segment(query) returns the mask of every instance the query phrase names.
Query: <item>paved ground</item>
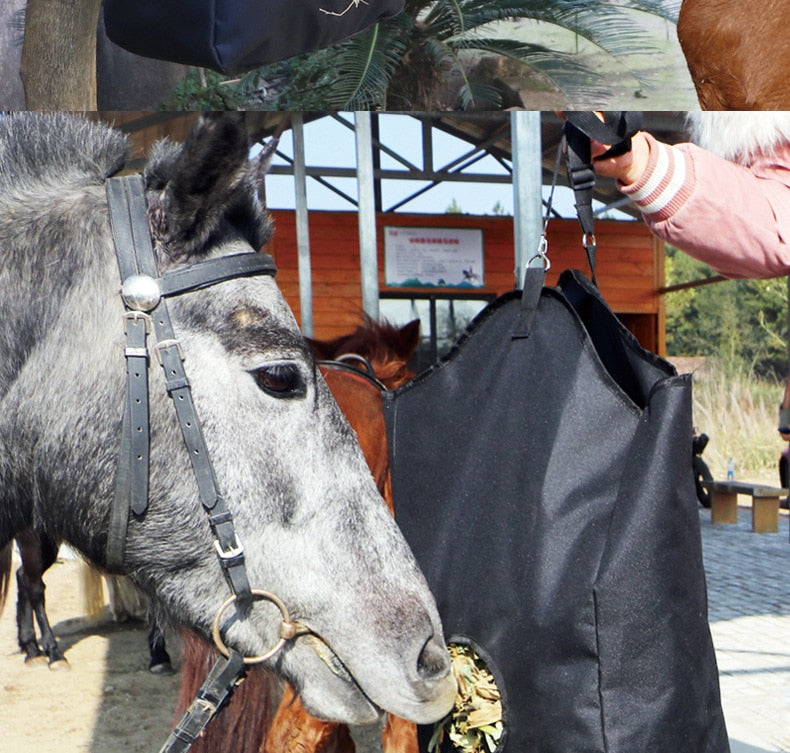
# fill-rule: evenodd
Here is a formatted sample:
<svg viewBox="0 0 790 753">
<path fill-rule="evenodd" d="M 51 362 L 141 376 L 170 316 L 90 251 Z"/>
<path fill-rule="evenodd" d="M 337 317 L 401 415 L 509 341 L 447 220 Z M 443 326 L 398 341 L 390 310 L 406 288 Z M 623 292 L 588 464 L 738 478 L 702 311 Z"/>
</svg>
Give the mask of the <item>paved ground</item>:
<svg viewBox="0 0 790 753">
<path fill-rule="evenodd" d="M 49 611 L 71 663 L 71 672 L 62 673 L 24 667 L 15 647 L 14 608 L 7 607 L 0 621 L 0 751 L 33 750 L 39 753 L 147 753 L 159 749 L 171 722 L 179 678 L 151 676 L 146 669 L 145 626 L 136 623 L 93 625 L 74 616 L 81 614 L 76 561 L 65 559 L 47 573 Z M 708 509 L 699 511 L 709 595 L 709 614 L 720 674 L 723 705 L 731 742 L 731 753 L 790 753 L 790 516 L 783 510 L 778 534 L 752 534 L 749 507 L 740 507 L 738 524 L 712 526 Z M 9 604 L 16 602 L 14 584 Z"/>
<path fill-rule="evenodd" d="M 751 532 L 751 511 L 749 507 L 739 507 L 739 523 L 729 525 L 711 525 L 709 510 L 700 509 L 700 519 L 709 598 L 709 619 L 719 667 L 722 702 L 731 743 L 731 753 L 790 753 L 790 545 L 787 510 L 781 512 L 779 534 L 756 534 Z"/>
</svg>

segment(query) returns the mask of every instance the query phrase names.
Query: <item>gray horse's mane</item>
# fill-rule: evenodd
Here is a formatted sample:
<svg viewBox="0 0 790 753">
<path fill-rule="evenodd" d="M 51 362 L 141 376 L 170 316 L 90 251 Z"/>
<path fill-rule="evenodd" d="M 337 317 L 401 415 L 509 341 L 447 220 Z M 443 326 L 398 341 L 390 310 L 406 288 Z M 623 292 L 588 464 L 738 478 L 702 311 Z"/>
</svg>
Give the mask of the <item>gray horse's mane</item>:
<svg viewBox="0 0 790 753">
<path fill-rule="evenodd" d="M 227 237 L 231 231 L 248 241 L 253 248 L 261 248 L 272 236 L 272 222 L 257 193 L 269 163 L 272 149 L 261 152 L 265 159 L 249 160 L 249 144 L 242 113 L 206 113 L 198 120 L 190 137 L 183 144 L 164 139 L 152 146 L 144 171 L 145 184 L 149 192 L 149 213 L 155 245 L 171 261 L 190 256 L 210 247 L 212 238 Z M 25 202 L 29 202 L 29 191 L 36 186 L 46 187 L 39 197 L 49 199 L 58 187 L 100 185 L 124 167 L 131 147 L 124 134 L 102 123 L 65 113 L 19 112 L 0 116 L 0 191 Z"/>
<path fill-rule="evenodd" d="M 10 188 L 21 183 L 58 179 L 68 182 L 78 181 L 100 184 L 123 167 L 128 157 L 130 149 L 128 141 L 122 133 L 103 124 L 64 113 L 46 114 L 31 112 L 4 114 L 0 120 L 0 188 Z"/>
</svg>

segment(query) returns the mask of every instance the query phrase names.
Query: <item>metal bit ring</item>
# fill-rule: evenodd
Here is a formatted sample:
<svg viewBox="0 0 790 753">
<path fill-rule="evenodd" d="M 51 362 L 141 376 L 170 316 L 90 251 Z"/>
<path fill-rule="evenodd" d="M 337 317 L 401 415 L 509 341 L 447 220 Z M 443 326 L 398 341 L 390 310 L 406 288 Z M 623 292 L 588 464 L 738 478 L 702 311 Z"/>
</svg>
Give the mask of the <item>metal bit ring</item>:
<svg viewBox="0 0 790 753">
<path fill-rule="evenodd" d="M 244 665 L 252 665 L 264 662 L 272 658 L 283 649 L 287 642 L 300 634 L 307 632 L 305 628 L 290 620 L 290 616 L 284 603 L 275 595 L 263 590 L 251 589 L 253 601 L 267 600 L 274 604 L 280 611 L 282 618 L 280 626 L 280 637 L 276 644 L 263 654 L 243 658 Z M 212 637 L 216 647 L 223 656 L 228 657 L 230 652 L 220 633 L 221 618 L 228 608 L 234 604 L 239 597 L 234 593 L 221 605 L 214 618 L 212 625 Z"/>
</svg>

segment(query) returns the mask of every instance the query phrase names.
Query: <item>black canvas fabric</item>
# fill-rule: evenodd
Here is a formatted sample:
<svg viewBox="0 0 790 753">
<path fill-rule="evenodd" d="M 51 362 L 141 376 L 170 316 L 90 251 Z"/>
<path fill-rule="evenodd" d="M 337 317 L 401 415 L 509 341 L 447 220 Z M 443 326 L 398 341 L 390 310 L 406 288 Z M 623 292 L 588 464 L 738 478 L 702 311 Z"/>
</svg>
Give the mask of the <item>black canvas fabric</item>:
<svg viewBox="0 0 790 753">
<path fill-rule="evenodd" d="M 528 270 L 524 298 L 515 290 L 484 309 L 448 357 L 385 400 L 397 518 L 436 596 L 448 640 L 470 643 L 489 663 L 504 697 L 505 737 L 498 750 L 521 753 L 727 753 L 729 747 L 720 704 L 717 668 L 707 621 L 707 600 L 691 461 L 691 382 L 664 360 L 644 350 L 608 308 L 593 285 L 580 272 L 564 272 L 557 289 L 542 288 L 543 270 Z M 424 751 L 430 730 L 422 729 L 421 746 Z"/>
<path fill-rule="evenodd" d="M 116 44 L 133 53 L 152 58 L 213 69 L 225 73 L 240 73 L 299 54 L 330 46 L 400 12 L 405 0 L 228 0 L 104 0 L 104 19 L 107 36 Z"/>
</svg>

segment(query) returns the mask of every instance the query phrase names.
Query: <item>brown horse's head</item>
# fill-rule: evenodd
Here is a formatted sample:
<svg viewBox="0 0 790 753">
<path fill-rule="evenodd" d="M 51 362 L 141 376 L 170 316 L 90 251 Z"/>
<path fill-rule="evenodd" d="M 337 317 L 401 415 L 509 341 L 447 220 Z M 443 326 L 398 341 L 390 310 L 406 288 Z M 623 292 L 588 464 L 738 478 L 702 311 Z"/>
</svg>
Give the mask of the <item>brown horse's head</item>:
<svg viewBox="0 0 790 753">
<path fill-rule="evenodd" d="M 414 320 L 401 327 L 382 321 L 378 321 L 364 313 L 362 323 L 351 333 L 329 340 L 324 341 L 307 338 L 309 344 L 318 359 L 331 360 L 350 354 L 358 355 L 366 359 L 372 366 L 376 377 L 389 389 L 395 389 L 414 377 L 414 372 L 409 369 L 408 362 L 419 343 L 420 331 L 420 320 Z"/>
</svg>

